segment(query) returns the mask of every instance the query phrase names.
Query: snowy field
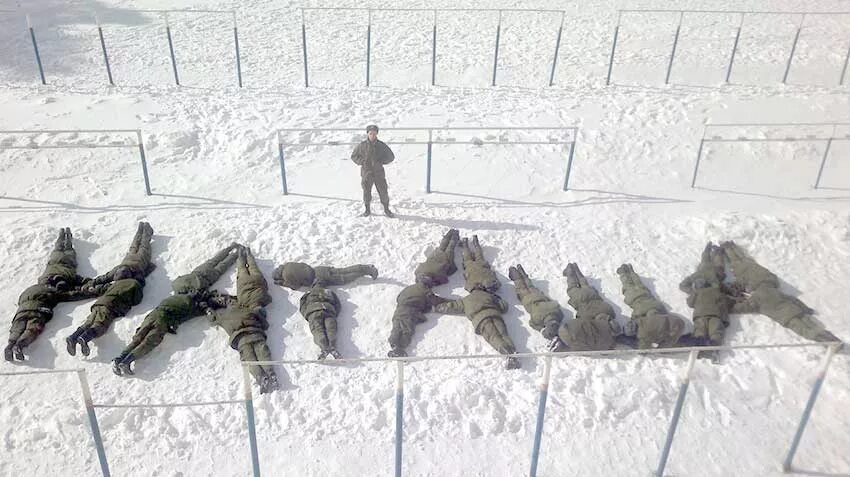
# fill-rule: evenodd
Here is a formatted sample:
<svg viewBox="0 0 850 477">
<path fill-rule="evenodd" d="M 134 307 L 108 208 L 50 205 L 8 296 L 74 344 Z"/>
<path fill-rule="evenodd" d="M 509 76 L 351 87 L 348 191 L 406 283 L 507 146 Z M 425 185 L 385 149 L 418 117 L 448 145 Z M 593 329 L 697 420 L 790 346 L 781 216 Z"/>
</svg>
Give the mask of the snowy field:
<svg viewBox="0 0 850 477">
<path fill-rule="evenodd" d="M 300 4 L 280 2 L 38 0 L 30 4 L 48 85 L 41 86 L 21 8 L 4 0 L 0 15 L 0 129 L 142 129 L 153 195 L 146 196 L 134 134 L 0 135 L 0 147 L 24 144 L 129 144 L 128 148 L 0 150 L 0 315 L 12 319 L 18 294 L 40 275 L 59 227 L 72 227 L 82 275 L 103 274 L 122 258 L 140 219 L 153 224 L 155 264 L 143 301 L 94 344 L 90 359 L 67 356 L 63 341 L 86 317 L 92 302 L 62 303 L 23 364 L 0 363 L 0 371 L 81 367 L 87 370 L 95 402 L 104 404 L 184 402 L 242 398 L 240 361 L 223 333 L 201 317 L 188 323 L 136 366 L 136 378 L 118 378 L 108 367 L 145 315 L 170 292 L 170 279 L 187 272 L 232 240 L 251 246 L 267 277 L 284 260 L 337 265 L 374 262 L 382 276 L 343 287 L 338 348 L 346 358 L 385 356 L 396 294 L 414 279 L 412 271 L 450 226 L 478 236 L 503 285 L 500 294 L 511 306 L 504 320 L 520 352 L 545 351 L 546 341 L 530 327 L 507 276 L 507 267 L 521 262 L 539 286 L 566 307 L 565 264 L 575 261 L 620 313 L 628 317 L 615 268 L 628 261 L 673 312 L 691 318 L 678 282 L 695 268 L 706 241 L 734 240 L 783 279 L 783 286 L 815 309 L 827 328 L 844 340 L 850 338 L 846 289 L 850 266 L 850 140 L 833 141 L 819 189 L 813 189 L 825 142 L 711 143 L 704 148 L 695 189 L 690 185 L 705 122 L 850 122 L 850 79 L 837 86 L 850 38 L 850 15 L 807 16 L 787 85 L 780 84 L 799 16 L 747 16 L 730 85 L 722 85 L 739 18 L 733 15 L 686 15 L 669 86 L 663 84 L 678 16 L 624 15 L 610 88 L 604 83 L 618 7 L 850 11 L 848 1 L 577 2 L 503 2 L 496 7 L 564 9 L 567 13 L 553 88 L 547 87 L 560 15 L 522 13 L 503 16 L 497 88 L 490 87 L 497 15 L 439 14 L 437 87 L 430 87 L 432 13 L 372 12 L 372 87 L 365 88 L 365 12 L 307 12 L 311 88 L 303 89 Z M 527 359 L 519 371 L 504 371 L 501 361 L 412 363 L 406 370 L 405 476 L 514 476 L 527 474 L 542 363 Z M 650 476 L 657 463 L 687 356 L 555 360 L 538 475 Z M 727 353 L 720 364 L 698 361 L 667 468 L 669 476 L 781 476 L 781 466 L 824 350 L 800 349 Z M 285 389 L 255 398 L 260 460 L 265 475 L 392 475 L 395 369 L 391 363 L 343 366 L 296 365 L 278 370 Z M 249 475 L 251 466 L 242 405 L 191 408 L 97 410 L 112 475 Z M 287 147 L 288 196 L 282 196 L 275 131 L 282 128 L 361 128 L 372 121 L 383 127 L 579 127 L 568 193 L 563 191 L 567 148 L 548 145 L 474 145 L 507 136 L 497 129 L 455 135 L 458 144 L 434 146 L 432 194 L 425 194 L 425 145 L 394 145 L 397 160 L 386 168 L 396 220 L 377 215 L 361 219 L 359 176 L 347 146 Z M 0 407 L 0 475 L 96 475 L 99 470 L 75 375 L 0 378 L 5 397 Z M 845 352 L 836 355 L 794 463 L 802 475 L 850 475 L 850 363 Z M 269 342 L 274 359 L 314 359 L 317 351 L 297 306 L 301 293 L 272 285 Z M 416 356 L 492 353 L 463 317 L 428 315 L 409 350 Z M 230 15 L 170 15 L 182 87 L 174 86 L 162 16 L 133 10 L 162 8 L 237 9 L 245 88 L 237 89 Z M 804 343 L 803 339 L 761 315 L 733 316 L 727 344 Z M 793 130 L 746 128 L 722 132 L 729 137 L 842 136 L 850 129 L 828 126 Z M 92 11 L 99 11 L 117 87 L 108 87 Z M 290 140 L 351 142 L 360 136 L 345 132 L 335 135 L 293 134 Z M 417 0 L 393 6 L 493 8 L 489 2 L 433 3 Z M 457 298 L 465 294 L 460 273 L 436 293 Z M 215 286 L 235 293 L 235 272 Z M 381 139 L 403 141 L 413 134 L 384 132 Z M 546 132 L 523 137 L 548 140 Z"/>
</svg>

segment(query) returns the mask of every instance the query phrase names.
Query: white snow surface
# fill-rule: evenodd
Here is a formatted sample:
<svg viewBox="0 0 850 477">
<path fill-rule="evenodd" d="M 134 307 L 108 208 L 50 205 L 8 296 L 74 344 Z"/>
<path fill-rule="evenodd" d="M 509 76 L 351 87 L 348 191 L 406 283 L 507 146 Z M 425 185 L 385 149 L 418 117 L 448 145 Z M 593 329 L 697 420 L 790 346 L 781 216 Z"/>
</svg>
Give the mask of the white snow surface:
<svg viewBox="0 0 850 477">
<path fill-rule="evenodd" d="M 850 11 L 847 1 L 578 2 L 396 2 L 399 7 L 555 8 L 567 10 L 554 88 L 546 87 L 559 16 L 522 13 L 504 16 L 497 88 L 489 87 L 496 15 L 440 14 L 437 87 L 430 87 L 430 13 L 373 12 L 372 87 L 364 87 L 365 12 L 307 12 L 312 87 L 303 89 L 298 3 L 276 2 L 38 0 L 24 6 L 32 13 L 49 85 L 40 86 L 20 5 L 0 3 L 0 34 L 0 126 L 4 129 L 142 129 L 154 195 L 146 197 L 135 148 L 0 150 L 0 316 L 13 317 L 17 296 L 42 270 L 59 227 L 72 227 L 82 275 L 100 274 L 120 261 L 140 220 L 153 224 L 155 269 L 146 286 L 144 300 L 96 341 L 90 359 L 67 356 L 62 340 L 86 318 L 92 301 L 61 304 L 22 364 L 0 363 L 0 371 L 84 367 L 96 404 L 168 403 L 242 399 L 240 363 L 222 331 L 197 317 L 137 364 L 134 379 L 113 376 L 109 366 L 147 312 L 170 293 L 170 282 L 234 240 L 251 247 L 270 282 L 273 268 L 286 260 L 339 266 L 374 262 L 382 276 L 340 288 L 339 349 L 346 358 L 384 356 L 397 292 L 413 280 L 412 271 L 451 226 L 479 237 L 503 284 L 500 294 L 511 306 L 504 320 L 520 352 L 545 351 L 546 341 L 530 327 L 506 271 L 521 262 L 538 285 L 566 307 L 565 265 L 574 260 L 624 316 L 628 316 L 614 269 L 628 261 L 674 313 L 691 316 L 677 283 L 694 269 L 706 241 L 734 240 L 784 280 L 783 286 L 815 309 L 826 327 L 843 339 L 850 337 L 846 288 L 850 267 L 850 144 L 834 141 L 819 190 L 813 188 L 825 143 L 717 144 L 706 146 L 695 190 L 689 185 L 704 122 L 850 122 L 850 95 L 837 82 L 850 34 L 848 15 L 808 16 L 787 86 L 780 83 L 798 16 L 754 17 L 746 25 L 730 86 L 722 84 L 738 17 L 687 15 L 669 86 L 662 82 L 677 17 L 624 16 L 612 87 L 603 86 L 617 7 Z M 405 476 L 514 476 L 528 473 L 542 361 L 526 359 L 518 371 L 505 371 L 500 360 L 423 362 L 407 365 L 404 416 Z M 687 356 L 555 359 L 538 475 L 651 475 L 657 463 Z M 672 476 L 777 476 L 824 351 L 819 348 L 729 352 L 719 364 L 698 361 L 666 473 Z M 285 389 L 254 398 L 260 457 L 264 475 L 392 475 L 395 368 L 389 363 L 338 366 L 300 365 L 278 369 Z M 249 475 L 250 463 L 245 412 L 241 405 L 162 409 L 99 409 L 97 413 L 113 475 Z M 276 128 L 360 127 L 372 122 L 391 127 L 579 126 L 569 192 L 562 191 L 567 151 L 555 146 L 477 146 L 473 141 L 519 137 L 497 130 L 457 134 L 458 145 L 434 147 L 432 195 L 424 192 L 425 146 L 394 146 L 397 158 L 387 169 L 395 221 L 377 214 L 362 219 L 358 171 L 345 146 L 287 148 L 288 196 L 282 196 L 275 138 Z M 100 472 L 75 375 L 2 377 L 0 475 L 94 475 Z M 835 358 L 794 464 L 809 475 L 850 474 L 850 364 L 844 351 Z M 274 359 L 314 359 L 317 351 L 297 306 L 301 293 L 272 285 L 269 342 Z M 463 317 L 429 315 L 409 349 L 416 356 L 492 353 Z M 237 9 L 245 88 L 236 88 L 229 15 L 170 16 L 183 86 L 174 87 L 161 18 L 132 9 Z M 761 315 L 734 316 L 725 338 L 728 344 L 802 343 L 806 341 Z M 135 144 L 133 133 L 59 136 L 0 136 L 0 144 Z M 108 88 L 91 11 L 100 11 L 117 86 Z M 346 132 L 333 135 L 297 134 L 289 139 L 351 141 L 361 135 Z M 438 294 L 463 297 L 460 272 Z M 234 272 L 214 286 L 234 293 Z M 413 137 L 385 130 L 384 140 Z M 797 134 L 830 134 L 831 126 Z M 752 128 L 727 134 L 768 134 Z M 546 141 L 546 132 L 521 136 Z"/>
</svg>

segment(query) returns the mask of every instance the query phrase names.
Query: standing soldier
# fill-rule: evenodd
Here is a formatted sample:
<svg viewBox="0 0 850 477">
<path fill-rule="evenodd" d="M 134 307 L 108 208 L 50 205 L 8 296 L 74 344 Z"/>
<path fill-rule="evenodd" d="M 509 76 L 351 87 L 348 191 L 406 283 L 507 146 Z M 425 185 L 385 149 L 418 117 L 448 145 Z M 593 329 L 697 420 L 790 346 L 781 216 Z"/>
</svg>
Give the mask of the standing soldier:
<svg viewBox="0 0 850 477">
<path fill-rule="evenodd" d="M 148 222 L 140 222 L 128 252 L 120 264 L 108 273 L 93 279 L 94 286 L 106 286 L 106 292 L 92 305 L 90 314 L 84 323 L 65 340 L 68 354 L 75 355 L 78 343 L 83 356 L 89 356 L 90 350 L 88 343 L 92 340 L 105 334 L 114 320 L 127 314 L 132 307 L 140 303 L 143 297 L 143 289 L 145 285 L 145 277 L 155 269 L 155 265 L 151 262 L 151 239 L 154 231 Z"/>
<path fill-rule="evenodd" d="M 372 213 L 370 207 L 372 195 L 371 191 L 373 184 L 377 190 L 386 216 L 391 218 L 395 215 L 389 210 L 389 202 L 388 189 L 384 165 L 391 163 L 394 159 L 394 155 L 391 149 L 383 142 L 377 139 L 378 125 L 370 125 L 366 127 L 367 139 L 355 147 L 351 155 L 351 160 L 361 167 L 361 184 L 363 191 L 363 198 L 365 210 L 362 216 L 368 216 Z"/>
<path fill-rule="evenodd" d="M 746 254 L 742 249 L 732 242 L 726 242 L 721 245 L 729 260 L 737 282 L 750 294 L 746 300 L 737 304 L 733 311 L 737 313 L 762 313 L 781 325 L 793 331 L 802 337 L 816 341 L 824 342 L 841 341 L 835 335 L 830 332 L 812 316 L 815 312 L 799 299 L 783 293 L 779 288 L 779 281 L 778 277 Z"/>
<path fill-rule="evenodd" d="M 668 313 L 663 303 L 654 297 L 652 293 L 643 283 L 630 264 L 623 264 L 616 270 L 620 278 L 625 303 L 633 309 L 632 314 L 624 329 L 624 335 L 635 340 L 639 349 L 646 349 L 656 347 L 675 347 L 684 331 L 685 325 L 684 321 L 679 318 Z"/>
<path fill-rule="evenodd" d="M 475 289 L 479 289 L 493 293 L 500 288 L 500 283 L 490 264 L 485 259 L 477 235 L 473 235 L 473 245 L 471 250 L 467 238 L 461 240 L 461 247 L 464 271 L 465 289 L 470 292 Z"/>
<path fill-rule="evenodd" d="M 58 303 L 65 301 L 76 301 L 94 297 L 103 292 L 104 286 L 89 286 L 91 279 L 84 279 L 76 274 L 77 262 L 70 229 L 62 227 L 44 272 L 37 280 L 37 284 L 29 287 L 22 292 L 18 301 L 18 307 L 11 324 L 7 345 L 4 350 L 5 361 L 24 360 L 23 350 L 33 342 L 43 331 L 46 324 L 53 316 L 53 310 Z"/>
<path fill-rule="evenodd" d="M 448 283 L 448 277 L 457 271 L 455 263 L 455 249 L 459 240 L 459 233 L 457 229 L 450 229 L 444 236 L 441 241 L 438 248 L 429 255 L 424 262 L 420 263 L 416 268 L 414 272 L 417 283 L 421 283 L 429 287 L 432 287 Z"/>
<path fill-rule="evenodd" d="M 267 337 L 265 332 L 269 327 L 264 306 L 271 302 L 267 283 L 249 249 L 242 249 L 237 260 L 237 297 L 225 296 L 227 307 L 216 311 L 211 308 L 206 309 L 211 321 L 224 329 L 228 333 L 231 348 L 239 351 L 241 361 L 271 361 L 271 355 L 266 341 Z M 279 382 L 272 366 L 266 365 L 251 365 L 249 370 L 259 384 L 261 393 L 267 393 L 279 389 Z"/>
<path fill-rule="evenodd" d="M 234 242 L 228 246 L 216 253 L 213 257 L 194 269 L 191 273 L 177 277 L 172 283 L 172 287 L 175 293 L 189 293 L 206 289 L 217 281 L 233 264 L 236 260 L 241 246 Z"/>
<path fill-rule="evenodd" d="M 340 359 L 341 355 L 336 349 L 337 321 L 341 305 L 337 296 L 332 290 L 326 289 L 320 280 L 316 280 L 310 290 L 302 296 L 300 300 L 299 311 L 308 322 L 315 344 L 319 346 L 320 352 L 317 359 L 324 360 L 329 354 L 336 359 Z"/>
<path fill-rule="evenodd" d="M 563 320 L 558 331 L 558 337 L 554 339 L 549 348 L 553 351 L 560 351 L 566 348 L 573 351 L 612 350 L 618 336 L 622 335 L 622 328 L 616 320 L 616 315 L 612 306 L 602 299 L 598 291 L 590 286 L 586 278 L 575 263 L 569 263 L 563 272 L 569 282 L 567 292 L 570 298 L 568 302 L 576 311 L 575 320 Z"/>
<path fill-rule="evenodd" d="M 509 267 L 508 277 L 514 282 L 518 299 L 530 316 L 529 324 L 535 330 L 541 332 L 544 338 L 551 341 L 558 335 L 559 326 L 564 317 L 560 305 L 534 286 L 521 264 Z"/>
<path fill-rule="evenodd" d="M 507 303 L 495 294 L 484 289 L 479 285 L 465 297 L 457 300 L 446 301 L 435 306 L 434 310 L 438 313 L 464 315 L 470 320 L 474 328 L 475 333 L 481 335 L 499 354 L 511 355 L 517 352 L 508 332 L 502 316 L 508 309 Z M 505 369 L 516 369 L 520 367 L 519 360 L 513 356 L 507 356 L 505 364 Z"/>
<path fill-rule="evenodd" d="M 357 265 L 341 268 L 322 266 L 312 267 L 304 263 L 296 262 L 287 262 L 274 269 L 273 278 L 276 284 L 296 290 L 302 287 L 311 286 L 317 279 L 325 286 L 338 286 L 350 283 L 363 276 L 371 276 L 374 281 L 378 276 L 378 269 L 373 265 Z"/>
<path fill-rule="evenodd" d="M 428 285 L 419 280 L 427 279 L 426 276 L 417 277 L 417 283 L 404 288 L 397 297 L 397 306 L 392 317 L 392 329 L 388 341 L 391 347 L 388 357 L 400 357 L 407 356 L 406 349 L 409 345 L 417 324 L 426 321 L 425 313 L 432 311 L 435 306 L 448 301 L 444 298 L 437 296 Z"/>
</svg>

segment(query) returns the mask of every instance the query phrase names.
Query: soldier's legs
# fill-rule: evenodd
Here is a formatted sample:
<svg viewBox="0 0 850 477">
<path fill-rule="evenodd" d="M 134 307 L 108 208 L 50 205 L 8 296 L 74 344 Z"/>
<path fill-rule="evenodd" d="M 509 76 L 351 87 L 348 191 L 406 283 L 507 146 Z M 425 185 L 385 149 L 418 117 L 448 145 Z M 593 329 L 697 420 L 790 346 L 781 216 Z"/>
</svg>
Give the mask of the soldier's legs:
<svg viewBox="0 0 850 477">
<path fill-rule="evenodd" d="M 450 244 L 455 237 L 456 229 L 451 229 L 445 233 L 440 242 L 439 249 L 444 251 L 448 251 Z"/>
<path fill-rule="evenodd" d="M 156 325 L 147 330 L 147 332 L 142 336 L 137 345 L 132 348 L 128 347 L 128 355 L 131 355 L 134 360 L 144 356 L 149 353 L 161 343 L 167 331 L 164 326 Z"/>
<path fill-rule="evenodd" d="M 502 354 L 514 354 L 516 351 L 514 345 L 507 332 L 506 326 L 501 318 L 493 317 L 487 319 L 481 324 L 480 333 L 491 346 L 498 352 Z"/>
<path fill-rule="evenodd" d="M 240 355 L 240 360 L 244 362 L 258 361 L 262 360 L 257 355 L 255 349 L 254 343 L 239 344 L 238 350 Z M 249 365 L 249 371 L 257 383 L 260 383 L 265 375 L 264 369 L 257 365 Z"/>
<path fill-rule="evenodd" d="M 248 273 L 254 276 L 262 276 L 262 273 L 257 264 L 255 258 L 250 250 L 251 249 L 246 249 L 245 255 L 245 259 Z"/>
<path fill-rule="evenodd" d="M 694 331 L 693 329 L 692 337 L 699 339 L 704 339 L 708 338 L 708 320 L 703 317 L 698 317 L 693 319 Z"/>
<path fill-rule="evenodd" d="M 580 288 L 580 282 L 577 265 L 573 263 L 568 263 L 567 267 L 564 269 L 563 274 L 567 279 L 568 294 L 570 289 Z"/>
<path fill-rule="evenodd" d="M 544 317 L 543 322 L 543 326 L 540 331 L 544 338 L 548 340 L 555 338 L 558 334 L 558 330 L 563 317 L 556 315 L 551 314 Z"/>
<path fill-rule="evenodd" d="M 361 176 L 361 185 L 363 193 L 363 200 L 366 210 L 369 210 L 370 208 L 372 197 L 372 188 L 374 184 L 373 176 L 369 175 Z"/>
<path fill-rule="evenodd" d="M 473 256 L 476 261 L 484 261 L 483 250 L 479 242 L 477 235 L 473 235 L 472 241 L 473 245 Z"/>
<path fill-rule="evenodd" d="M 334 350 L 336 349 L 337 325 L 337 318 L 332 316 L 328 316 L 324 318 L 324 325 L 328 342 L 329 342 L 329 349 Z"/>
<path fill-rule="evenodd" d="M 26 329 L 28 320 L 25 318 L 15 318 L 12 322 L 8 339 L 8 343 L 4 351 L 4 357 L 6 361 L 13 361 L 13 348 Z"/>
<path fill-rule="evenodd" d="M 332 286 L 341 286 L 352 282 L 361 277 L 368 276 L 377 277 L 377 269 L 372 265 L 366 265 L 360 264 L 341 268 L 329 267 L 325 285 Z"/>
<path fill-rule="evenodd" d="M 789 320 L 784 326 L 801 336 L 808 339 L 821 342 L 842 341 L 830 332 L 826 330 L 824 326 L 811 316 L 807 315 L 803 315 Z"/>
<path fill-rule="evenodd" d="M 30 345 L 43 331 L 45 327 L 46 320 L 40 318 L 31 318 L 27 320 L 25 329 L 18 338 L 13 348 L 15 351 L 15 357 L 22 361 L 24 356 L 20 355 L 20 350 Z"/>
<path fill-rule="evenodd" d="M 325 319 L 323 316 L 316 314 L 308 320 L 310 330 L 315 344 L 324 352 L 328 351 L 331 347 L 325 328 Z"/>
<path fill-rule="evenodd" d="M 403 352 L 402 356 L 406 355 L 405 349 L 410 345 L 415 329 L 415 324 L 414 320 L 407 318 L 394 317 L 392 321 L 392 328 L 388 341 L 392 349 Z"/>
<path fill-rule="evenodd" d="M 375 177 L 374 182 L 382 205 L 385 210 L 389 208 L 389 204 L 388 185 L 385 176 L 382 174 Z"/>
<path fill-rule="evenodd" d="M 725 332 L 726 324 L 719 318 L 715 317 L 711 317 L 707 323 L 707 329 L 708 335 L 711 345 L 718 346 L 722 345 Z"/>
<path fill-rule="evenodd" d="M 469 247 L 468 239 L 464 238 L 460 242 L 462 256 L 463 266 L 466 270 L 468 263 L 474 261 L 474 255 Z"/>
</svg>

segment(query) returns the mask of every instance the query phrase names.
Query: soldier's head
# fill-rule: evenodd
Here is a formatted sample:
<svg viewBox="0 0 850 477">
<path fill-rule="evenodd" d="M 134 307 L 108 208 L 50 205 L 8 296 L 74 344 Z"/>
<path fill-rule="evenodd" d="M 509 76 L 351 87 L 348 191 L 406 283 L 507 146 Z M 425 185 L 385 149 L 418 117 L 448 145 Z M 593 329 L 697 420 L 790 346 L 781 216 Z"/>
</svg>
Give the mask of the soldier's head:
<svg viewBox="0 0 850 477">
<path fill-rule="evenodd" d="M 377 136 L 379 129 L 377 125 L 372 124 L 367 126 L 366 131 L 367 135 L 367 139 L 371 142 L 374 142 L 377 138 Z"/>
</svg>

